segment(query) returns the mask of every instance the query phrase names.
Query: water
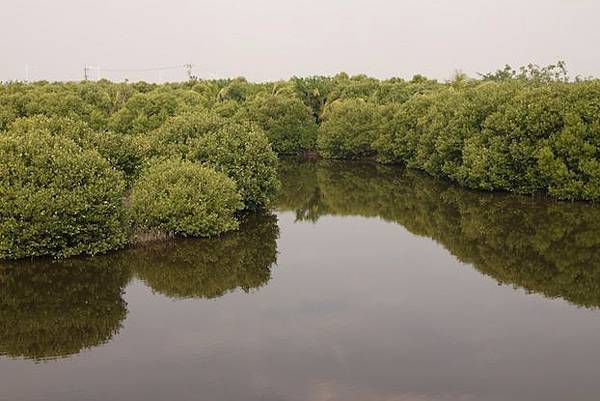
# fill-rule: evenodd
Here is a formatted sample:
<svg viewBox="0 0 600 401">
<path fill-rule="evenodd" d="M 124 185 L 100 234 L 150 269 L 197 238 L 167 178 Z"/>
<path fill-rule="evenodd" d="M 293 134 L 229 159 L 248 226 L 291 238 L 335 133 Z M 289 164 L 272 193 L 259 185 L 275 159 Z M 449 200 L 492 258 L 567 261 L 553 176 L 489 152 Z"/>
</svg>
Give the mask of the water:
<svg viewBox="0 0 600 401">
<path fill-rule="evenodd" d="M 181 240 L 153 243 L 107 256 L 54 263 L 42 261 L 3 265 L 0 272 L 0 401 L 157 400 L 342 400 L 347 401 L 394 400 L 597 400 L 600 386 L 600 206 L 466 191 L 413 172 L 367 164 L 287 161 L 282 164 L 283 193 L 273 213 L 249 218 L 241 231 L 216 240 Z"/>
</svg>

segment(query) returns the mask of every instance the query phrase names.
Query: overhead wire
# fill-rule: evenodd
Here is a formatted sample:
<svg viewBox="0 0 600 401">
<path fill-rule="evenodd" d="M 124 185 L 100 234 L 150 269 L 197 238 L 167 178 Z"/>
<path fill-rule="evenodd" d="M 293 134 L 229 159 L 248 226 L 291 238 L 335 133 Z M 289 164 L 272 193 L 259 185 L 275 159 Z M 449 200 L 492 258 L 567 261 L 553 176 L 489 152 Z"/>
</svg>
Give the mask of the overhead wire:
<svg viewBox="0 0 600 401">
<path fill-rule="evenodd" d="M 177 65 L 175 66 L 156 67 L 150 68 L 101 68 L 91 67 L 97 69 L 98 69 L 102 71 L 109 72 L 143 72 L 154 71 L 174 69 L 185 68 L 188 66 L 186 65 Z"/>
</svg>

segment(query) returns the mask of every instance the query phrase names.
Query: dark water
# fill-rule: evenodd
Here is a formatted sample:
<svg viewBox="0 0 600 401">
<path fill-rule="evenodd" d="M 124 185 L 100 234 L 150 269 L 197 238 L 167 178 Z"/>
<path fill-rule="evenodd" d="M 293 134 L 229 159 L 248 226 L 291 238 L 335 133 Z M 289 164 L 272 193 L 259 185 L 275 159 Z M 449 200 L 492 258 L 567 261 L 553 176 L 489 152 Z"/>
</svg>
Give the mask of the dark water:
<svg viewBox="0 0 600 401">
<path fill-rule="evenodd" d="M 73 401 L 96 400 L 156 401 L 173 400 L 342 400 L 347 401 L 394 400 L 598 400 L 600 389 L 600 206 L 469 192 L 412 172 L 368 164 L 288 162 L 282 164 L 283 192 L 274 214 L 250 218 L 241 231 L 217 240 L 181 240 L 151 244 L 104 257 L 55 263 L 39 262 L 0 266 L 0 401 L 39 400 Z"/>
</svg>

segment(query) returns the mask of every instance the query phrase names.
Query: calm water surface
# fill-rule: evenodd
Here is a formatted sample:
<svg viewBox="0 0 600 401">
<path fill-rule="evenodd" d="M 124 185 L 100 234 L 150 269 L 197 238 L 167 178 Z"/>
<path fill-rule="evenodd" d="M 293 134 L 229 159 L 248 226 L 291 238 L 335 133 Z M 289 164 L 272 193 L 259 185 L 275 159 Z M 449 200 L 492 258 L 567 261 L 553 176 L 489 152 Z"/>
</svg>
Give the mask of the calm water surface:
<svg viewBox="0 0 600 401">
<path fill-rule="evenodd" d="M 600 206 L 553 202 L 541 199 L 469 192 L 406 170 L 366 164 L 282 162 L 283 191 L 273 214 L 250 217 L 240 232 L 219 239 L 158 242 L 108 256 L 51 263 L 41 261 L 0 266 L 0 401 L 47 400 L 55 401 L 274 400 L 322 401 L 419 400 L 599 400 L 600 388 Z"/>
</svg>

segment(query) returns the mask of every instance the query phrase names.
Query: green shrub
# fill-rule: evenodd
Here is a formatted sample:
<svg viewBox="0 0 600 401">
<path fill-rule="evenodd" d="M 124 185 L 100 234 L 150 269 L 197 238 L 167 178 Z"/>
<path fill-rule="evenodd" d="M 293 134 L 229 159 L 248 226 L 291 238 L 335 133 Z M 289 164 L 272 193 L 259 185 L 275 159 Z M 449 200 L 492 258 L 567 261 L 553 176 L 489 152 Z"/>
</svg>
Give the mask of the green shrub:
<svg viewBox="0 0 600 401">
<path fill-rule="evenodd" d="M 565 107 L 562 127 L 560 131 L 549 136 L 547 140 L 541 141 L 536 152 L 536 156 L 539 172 L 546 184 L 551 195 L 563 199 L 573 199 L 596 200 L 600 199 L 600 80 L 586 82 L 581 82 L 568 86 L 569 90 L 562 100 L 562 106 Z"/>
<path fill-rule="evenodd" d="M 247 96 L 250 89 L 251 84 L 248 83 L 245 78 L 241 77 L 230 80 L 222 89 L 221 89 L 217 95 L 217 101 L 234 101 L 241 102 L 245 100 Z"/>
<path fill-rule="evenodd" d="M 84 121 L 72 119 L 67 117 L 53 116 L 49 117 L 44 115 L 36 115 L 31 117 L 26 117 L 17 119 L 9 126 L 8 131 L 15 136 L 20 136 L 41 131 L 50 133 L 53 135 L 58 135 L 72 140 L 82 147 L 87 147 L 92 140 L 91 138 L 95 132 Z"/>
<path fill-rule="evenodd" d="M 133 187 L 131 193 L 131 211 L 137 230 L 156 230 L 183 236 L 210 237 L 238 228 L 238 223 L 234 214 L 243 207 L 235 182 L 226 176 L 211 169 L 189 161 L 177 160 L 169 160 L 155 164 L 147 169 Z"/>
<path fill-rule="evenodd" d="M 561 199 L 578 199 L 591 200 L 600 199 L 600 140 L 597 134 L 600 129 L 600 83 L 596 81 L 572 83 L 555 82 L 540 84 L 527 83 L 520 80 L 466 84 L 458 89 L 450 88 L 416 96 L 404 103 L 393 107 L 394 111 L 385 119 L 386 127 L 374 144 L 379 160 L 385 162 L 401 162 L 410 167 L 421 169 L 433 175 L 447 177 L 471 188 L 490 190 L 503 190 L 527 194 L 543 192 Z"/>
<path fill-rule="evenodd" d="M 47 255 L 59 258 L 82 254 L 97 254 L 122 247 L 127 241 L 127 229 L 123 205 L 124 185 L 122 174 L 113 169 L 96 151 L 83 149 L 70 139 L 54 135 L 48 131 L 26 132 L 21 135 L 7 134 L 0 137 L 0 259 L 13 259 Z"/>
<path fill-rule="evenodd" d="M 0 95 L 0 129 L 5 128 L 15 119 L 21 117 L 28 117 L 36 115 L 45 115 L 51 117 L 66 117 L 76 120 L 84 121 L 95 129 L 104 129 L 110 112 L 113 110 L 108 86 L 97 83 L 57 83 L 37 82 L 32 84 L 12 83 L 6 85 Z"/>
<path fill-rule="evenodd" d="M 224 118 L 235 118 L 240 111 L 242 106 L 241 107 L 240 103 L 233 100 L 228 100 L 224 101 L 218 102 L 212 106 L 211 111 L 217 115 Z"/>
<path fill-rule="evenodd" d="M 162 91 L 154 91 L 147 93 L 139 93 L 131 97 L 127 102 L 122 109 L 112 115 L 109 122 L 109 128 L 117 132 L 130 134 L 147 132 L 160 127 L 168 117 L 175 115 L 193 107 L 198 107 L 202 108 L 205 100 L 200 94 L 192 91 L 172 91 L 164 90 Z"/>
<path fill-rule="evenodd" d="M 144 135 L 137 136 L 137 141 L 144 150 L 146 159 L 151 159 L 156 157 L 163 158 L 185 158 L 189 157 L 191 142 L 196 138 L 219 129 L 227 123 L 226 119 L 218 116 L 214 112 L 203 111 L 187 112 L 171 117 L 159 128 Z"/>
<path fill-rule="evenodd" d="M 303 102 L 307 106 L 311 109 L 315 121 L 319 122 L 323 106 L 327 103 L 327 98 L 333 86 L 333 79 L 330 77 L 320 76 L 303 77 L 294 77 L 290 79 L 291 86 L 294 92 Z"/>
<path fill-rule="evenodd" d="M 493 84 L 487 84 L 480 87 L 457 90 L 453 88 L 448 88 L 413 97 L 404 103 L 393 107 L 386 120 L 387 126 L 373 146 L 379 152 L 378 159 L 384 162 L 402 162 L 410 167 L 423 170 L 434 176 L 445 176 L 465 182 L 461 168 L 463 161 L 463 151 L 466 141 L 480 133 L 485 119 L 513 96 L 516 92 L 510 88 L 503 88 Z"/>
<path fill-rule="evenodd" d="M 376 155 L 371 145 L 381 133 L 382 125 L 382 114 L 380 109 L 377 105 L 358 99 L 345 99 L 332 102 L 323 114 L 323 121 L 319 128 L 317 144 L 320 153 L 327 158 L 336 158 L 349 159 L 369 157 Z"/>
<path fill-rule="evenodd" d="M 341 73 L 331 77 L 308 77 L 268 83 L 251 83 L 244 79 L 200 80 L 168 84 L 92 82 L 76 83 L 7 83 L 0 86 L 0 133 L 14 124 L 13 131 L 43 128 L 69 137 L 85 148 L 94 148 L 116 168 L 124 172 L 130 184 L 138 174 L 141 166 L 154 157 L 191 157 L 200 153 L 191 146 L 198 138 L 234 125 L 255 133 L 263 131 L 278 154 L 295 154 L 316 148 L 326 158 L 354 159 L 374 157 L 385 163 L 401 163 L 439 177 L 445 177 L 467 187 L 486 190 L 503 190 L 521 193 L 547 193 L 560 199 L 579 200 L 600 200 L 599 80 L 569 80 L 564 62 L 544 67 L 529 65 L 518 70 L 507 67 L 476 80 L 459 73 L 450 81 L 442 83 L 417 75 L 409 82 L 396 77 L 382 81 L 363 75 L 351 76 Z M 270 187 L 271 171 L 257 171 L 257 177 L 265 175 L 267 183 L 254 183 L 247 170 L 250 156 L 224 161 L 219 158 L 218 167 L 236 179 L 249 208 L 262 207 L 271 196 L 256 192 L 251 187 Z M 231 150 L 214 151 L 226 158 L 232 155 Z M 236 155 L 256 150 L 239 149 Z M 28 123 L 18 119 L 34 116 Z M 52 123 L 42 123 L 45 117 Z"/>
<path fill-rule="evenodd" d="M 219 129 L 193 139 L 190 143 L 189 159 L 204 163 L 229 176 L 236 182 L 246 209 L 255 210 L 268 207 L 277 194 L 280 185 L 277 173 L 277 159 L 264 132 L 255 126 L 235 123 L 225 125 Z"/>
<path fill-rule="evenodd" d="M 0 132 L 6 130 L 14 120 L 18 118 L 18 113 L 15 107 L 11 105 L 4 105 L 0 97 Z"/>
<path fill-rule="evenodd" d="M 267 207 L 274 197 L 279 187 L 277 172 L 277 159 L 264 132 L 253 124 L 229 121 L 210 112 L 198 111 L 183 114 L 171 118 L 159 129 L 140 139 L 146 149 L 147 157 L 179 157 L 205 164 L 227 175 L 235 181 L 247 209 L 254 209 Z"/>
<path fill-rule="evenodd" d="M 144 162 L 144 157 L 143 148 L 135 140 L 133 136 L 124 134 L 119 134 L 109 131 L 96 133 L 90 138 L 90 146 L 96 150 L 116 169 L 120 171 L 124 174 L 128 187 L 139 175 Z"/>
<path fill-rule="evenodd" d="M 514 96 L 486 118 L 481 131 L 477 132 L 467 141 L 464 153 L 463 172 L 467 184 L 475 188 L 508 190 L 523 193 L 546 191 L 547 184 L 538 170 L 536 154 L 542 142 L 561 130 L 563 125 L 563 96 L 559 87 L 553 85 L 540 87 L 523 87 Z"/>
<path fill-rule="evenodd" d="M 370 99 L 380 86 L 380 82 L 376 79 L 363 74 L 357 75 L 351 77 L 343 72 L 333 76 L 333 84 L 328 95 L 328 102 L 330 103 L 339 99 L 361 99 L 365 100 Z"/>
<path fill-rule="evenodd" d="M 545 192 L 562 199 L 600 199 L 600 144 L 597 133 L 600 126 L 600 103 L 598 99 L 600 86 L 597 82 L 568 84 L 556 83 L 539 86 L 521 85 L 520 89 L 493 112 L 488 115 L 479 131 L 474 133 L 465 143 L 462 165 L 459 172 L 459 181 L 471 187 L 487 189 L 500 189 L 523 193 Z"/>
<path fill-rule="evenodd" d="M 133 140 L 131 136 L 122 134 L 116 134 L 112 132 L 97 132 L 91 129 L 85 122 L 64 117 L 48 117 L 41 115 L 17 119 L 9 128 L 10 133 L 16 136 L 43 131 L 49 132 L 53 135 L 57 135 L 71 139 L 84 149 L 94 149 L 109 161 L 111 165 L 125 174 L 125 178 L 129 181 L 136 177 L 142 164 L 143 155 L 142 150 Z"/>
<path fill-rule="evenodd" d="M 371 97 L 374 102 L 380 104 L 388 104 L 393 103 L 400 104 L 406 102 L 414 96 L 431 92 L 437 90 L 443 89 L 444 85 L 439 83 L 436 81 L 425 78 L 416 82 L 408 82 L 397 78 L 393 78 L 382 82 L 381 82 Z"/>
<path fill-rule="evenodd" d="M 274 151 L 280 154 L 296 154 L 307 150 L 311 150 L 315 148 L 317 126 L 313 118 L 311 110 L 298 98 L 284 95 L 268 95 L 266 96 L 258 96 L 246 103 L 246 108 L 242 114 L 245 118 L 256 123 L 266 132 Z"/>
</svg>

